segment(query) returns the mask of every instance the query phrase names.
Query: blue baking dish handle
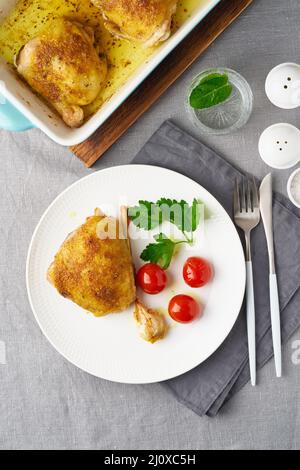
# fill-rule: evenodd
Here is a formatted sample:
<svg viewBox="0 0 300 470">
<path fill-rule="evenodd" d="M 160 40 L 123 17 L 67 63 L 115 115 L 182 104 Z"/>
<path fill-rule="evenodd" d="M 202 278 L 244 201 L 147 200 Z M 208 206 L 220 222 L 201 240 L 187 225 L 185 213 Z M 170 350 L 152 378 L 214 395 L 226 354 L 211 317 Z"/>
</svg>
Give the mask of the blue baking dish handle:
<svg viewBox="0 0 300 470">
<path fill-rule="evenodd" d="M 0 129 L 17 132 L 25 131 L 31 129 L 35 127 L 32 123 L 10 103 L 0 94 Z"/>
</svg>

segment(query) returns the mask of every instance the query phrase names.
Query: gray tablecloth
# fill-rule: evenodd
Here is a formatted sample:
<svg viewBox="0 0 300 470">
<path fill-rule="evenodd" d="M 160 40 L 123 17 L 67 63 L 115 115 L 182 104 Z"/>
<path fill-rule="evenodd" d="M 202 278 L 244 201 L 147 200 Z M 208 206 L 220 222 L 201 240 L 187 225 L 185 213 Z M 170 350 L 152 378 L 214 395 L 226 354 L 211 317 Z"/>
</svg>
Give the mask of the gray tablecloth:
<svg viewBox="0 0 300 470">
<path fill-rule="evenodd" d="M 33 230 L 41 215 L 56 195 L 72 182 L 94 170 L 117 164 L 129 163 L 145 142 L 166 118 L 171 117 L 182 127 L 192 130 L 182 105 L 186 88 L 191 78 L 204 68 L 217 65 L 229 66 L 243 73 L 249 81 L 255 94 L 254 112 L 250 121 L 242 131 L 222 138 L 205 137 L 204 141 L 237 165 L 261 178 L 268 170 L 257 154 L 257 139 L 262 129 L 273 122 L 287 121 L 299 126 L 299 111 L 282 111 L 273 107 L 268 101 L 263 90 L 264 78 L 271 67 L 286 60 L 299 61 L 299 34 L 300 4 L 298 0 L 255 0 L 254 4 L 164 96 L 101 160 L 93 170 L 87 170 L 68 151 L 52 143 L 37 130 L 19 135 L 0 132 L 0 155 L 1 159 L 0 182 L 1 191 L 0 206 L 1 229 L 0 234 L 0 363 L 3 358 L 3 341 L 6 347 L 6 365 L 0 364 L 0 448 L 46 448 L 159 449 L 224 449 L 267 448 L 300 449 L 300 365 L 295 348 L 299 348 L 300 334 L 296 333 L 283 350 L 285 377 L 276 381 L 272 360 L 259 374 L 259 386 L 254 389 L 249 385 L 236 395 L 215 419 L 200 418 L 177 402 L 159 385 L 137 386 L 120 385 L 91 377 L 65 361 L 49 344 L 40 331 L 33 317 L 27 299 L 24 274 L 27 249 Z M 273 173 L 277 190 L 284 192 L 289 171 Z"/>
</svg>

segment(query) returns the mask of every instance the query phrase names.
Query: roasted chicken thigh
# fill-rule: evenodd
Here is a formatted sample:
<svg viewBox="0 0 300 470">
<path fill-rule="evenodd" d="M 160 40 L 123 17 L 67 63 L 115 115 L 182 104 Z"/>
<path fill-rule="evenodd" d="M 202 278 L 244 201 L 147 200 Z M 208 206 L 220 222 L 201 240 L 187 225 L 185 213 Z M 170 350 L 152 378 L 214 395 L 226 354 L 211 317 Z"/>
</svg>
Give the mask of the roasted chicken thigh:
<svg viewBox="0 0 300 470">
<path fill-rule="evenodd" d="M 48 279 L 61 295 L 71 300 L 83 308 L 91 312 L 96 316 L 102 316 L 107 314 L 124 310 L 135 301 L 136 295 L 134 272 L 128 240 L 119 234 L 119 223 L 116 219 L 108 218 L 97 209 L 94 216 L 88 217 L 85 223 L 68 236 L 56 255 L 48 271 Z M 105 225 L 110 222 L 116 229 L 116 238 L 105 238 Z"/>
<path fill-rule="evenodd" d="M 93 4 L 102 10 L 106 28 L 115 36 L 142 43 L 146 47 L 150 47 L 168 38 L 170 34 L 172 17 L 176 10 L 178 0 L 92 0 Z"/>
<path fill-rule="evenodd" d="M 105 82 L 107 71 L 107 66 L 105 58 L 99 56 L 94 46 L 94 34 L 91 28 L 84 26 L 80 23 L 63 18 L 59 18 L 53 21 L 41 35 L 31 40 L 21 49 L 16 58 L 16 64 L 17 70 L 34 90 L 47 100 L 58 112 L 69 127 L 78 127 L 84 122 L 84 112 L 82 107 L 89 104 L 95 100 Z"/>
</svg>

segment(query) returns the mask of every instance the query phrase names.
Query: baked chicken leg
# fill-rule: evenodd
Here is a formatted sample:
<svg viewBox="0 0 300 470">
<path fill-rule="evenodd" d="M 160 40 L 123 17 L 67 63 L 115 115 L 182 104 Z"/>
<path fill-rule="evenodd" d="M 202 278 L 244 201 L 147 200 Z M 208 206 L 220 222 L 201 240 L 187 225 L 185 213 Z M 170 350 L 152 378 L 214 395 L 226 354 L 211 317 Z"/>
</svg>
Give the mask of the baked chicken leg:
<svg viewBox="0 0 300 470">
<path fill-rule="evenodd" d="M 172 17 L 176 10 L 178 0 L 92 0 L 93 4 L 102 10 L 106 28 L 115 36 L 142 43 L 146 47 L 150 47 L 155 45 L 162 41 L 166 40 L 170 35 Z"/>
<path fill-rule="evenodd" d="M 17 70 L 34 90 L 47 100 L 58 112 L 69 127 L 78 127 L 84 122 L 84 112 L 82 107 L 94 101 L 102 88 L 106 79 L 107 69 L 106 60 L 98 55 L 94 45 L 94 34 L 92 29 L 81 24 L 64 18 L 60 18 L 53 21 L 41 35 L 31 40 L 21 49 L 16 58 L 16 64 Z"/>
<path fill-rule="evenodd" d="M 71 234 L 62 245 L 48 271 L 48 279 L 61 295 L 71 300 L 83 308 L 91 312 L 96 316 L 100 316 L 124 310 L 130 306 L 135 300 L 136 294 L 133 265 L 127 239 L 119 236 L 119 222 L 115 219 L 106 217 L 98 208 L 94 215 L 87 218 L 86 222 Z M 106 226 L 110 222 L 118 237 L 113 238 L 105 237 L 107 235 Z"/>
</svg>

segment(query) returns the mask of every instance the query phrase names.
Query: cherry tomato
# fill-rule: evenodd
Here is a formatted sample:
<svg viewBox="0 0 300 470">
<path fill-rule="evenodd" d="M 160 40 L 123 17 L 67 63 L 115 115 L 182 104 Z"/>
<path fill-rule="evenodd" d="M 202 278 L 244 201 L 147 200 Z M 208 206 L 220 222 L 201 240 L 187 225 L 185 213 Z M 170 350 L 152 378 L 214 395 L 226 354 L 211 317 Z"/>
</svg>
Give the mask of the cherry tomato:
<svg viewBox="0 0 300 470">
<path fill-rule="evenodd" d="M 152 263 L 147 263 L 141 267 L 137 273 L 137 282 L 144 291 L 149 294 L 157 294 L 161 292 L 165 288 L 167 281 L 167 277 L 165 271 L 161 267 L 156 264 Z"/>
<path fill-rule="evenodd" d="M 211 266 L 205 259 L 198 257 L 189 257 L 185 263 L 183 269 L 183 276 L 185 281 L 189 286 L 194 288 L 203 286 L 207 284 L 211 280 L 213 275 L 213 271 Z"/>
<path fill-rule="evenodd" d="M 174 320 L 181 323 L 186 323 L 190 322 L 202 314 L 203 310 L 202 306 L 198 303 L 197 303 L 195 299 L 188 295 L 177 295 L 173 297 L 169 303 L 168 309 L 170 317 Z"/>
</svg>

